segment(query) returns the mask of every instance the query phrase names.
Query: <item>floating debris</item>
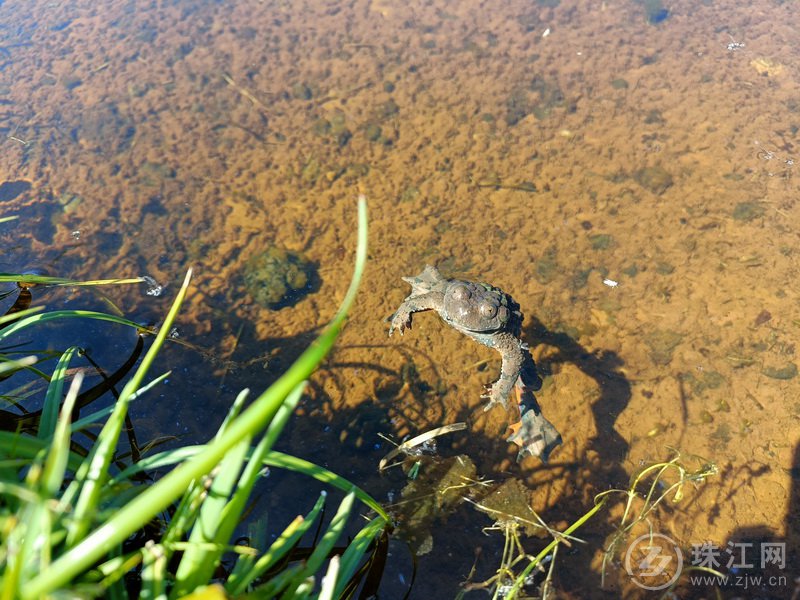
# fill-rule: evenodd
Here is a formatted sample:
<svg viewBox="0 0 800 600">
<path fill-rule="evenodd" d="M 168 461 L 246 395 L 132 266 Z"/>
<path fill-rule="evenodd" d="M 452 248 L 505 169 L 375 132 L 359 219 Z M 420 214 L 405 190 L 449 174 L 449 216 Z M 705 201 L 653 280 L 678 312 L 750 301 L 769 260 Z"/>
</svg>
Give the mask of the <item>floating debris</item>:
<svg viewBox="0 0 800 600">
<path fill-rule="evenodd" d="M 165 288 L 166 287 L 157 283 L 156 279 L 146 275 L 141 277 L 147 285 L 146 295 L 156 297 L 163 295 L 162 294 Z"/>
<path fill-rule="evenodd" d="M 479 502 L 475 502 L 476 509 L 488 515 L 496 522 L 501 525 L 511 522 L 520 526 L 528 536 L 535 536 L 541 533 L 543 528 L 538 517 L 531 507 L 531 492 L 519 479 L 510 478 L 489 493 Z"/>
<path fill-rule="evenodd" d="M 397 456 L 401 454 L 410 455 L 419 455 L 421 452 L 414 453 L 414 449 L 418 446 L 425 444 L 439 436 L 449 433 L 466 429 L 467 425 L 463 422 L 459 422 L 439 427 L 419 435 L 407 440 L 391 451 L 380 461 L 378 469 L 381 471 L 390 466 L 390 462 Z"/>
<path fill-rule="evenodd" d="M 399 525 L 397 532 L 400 537 L 406 541 L 419 557 L 433 550 L 433 540 L 431 534 L 434 524 L 446 518 L 459 506 L 464 498 L 488 483 L 478 479 L 476 466 L 467 455 L 460 455 L 446 458 L 422 456 L 407 460 L 404 466 L 416 475 L 402 490 L 402 500 L 395 508 L 402 517 L 398 519 Z"/>
</svg>

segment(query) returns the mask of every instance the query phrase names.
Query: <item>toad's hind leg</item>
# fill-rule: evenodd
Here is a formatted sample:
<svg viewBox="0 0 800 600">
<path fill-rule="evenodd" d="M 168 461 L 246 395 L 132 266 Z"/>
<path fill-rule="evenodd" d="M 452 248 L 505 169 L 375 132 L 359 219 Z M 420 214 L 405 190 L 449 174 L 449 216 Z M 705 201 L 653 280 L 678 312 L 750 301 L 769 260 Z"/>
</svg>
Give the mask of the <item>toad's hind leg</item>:
<svg viewBox="0 0 800 600">
<path fill-rule="evenodd" d="M 507 397 L 518 380 L 526 360 L 526 355 L 530 357 L 525 344 L 509 333 L 503 333 L 495 336 L 489 345 L 500 351 L 502 358 L 502 365 L 499 379 L 481 396 L 490 400 L 483 410 L 487 411 L 498 404 L 507 410 Z"/>
</svg>

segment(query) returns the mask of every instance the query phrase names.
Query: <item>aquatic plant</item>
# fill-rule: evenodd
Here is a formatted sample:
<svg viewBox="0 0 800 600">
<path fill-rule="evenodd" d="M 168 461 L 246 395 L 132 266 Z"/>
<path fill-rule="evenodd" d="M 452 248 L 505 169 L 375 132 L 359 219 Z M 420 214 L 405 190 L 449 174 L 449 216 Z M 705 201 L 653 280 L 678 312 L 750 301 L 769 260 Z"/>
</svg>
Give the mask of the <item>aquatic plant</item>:
<svg viewBox="0 0 800 600">
<path fill-rule="evenodd" d="M 670 460 L 648 464 L 643 466 L 631 476 L 627 489 L 613 489 L 603 492 L 596 497 L 596 501 L 603 501 L 611 495 L 621 495 L 626 499 L 623 515 L 604 553 L 602 569 L 602 581 L 604 581 L 608 563 L 614 558 L 621 547 L 636 526 L 648 522 L 650 515 L 663 503 L 668 499 L 675 505 L 683 499 L 687 484 L 697 485 L 719 472 L 717 465 L 713 462 L 697 457 L 693 457 L 698 463 L 698 467 L 692 468 L 684 463 L 683 457 L 677 449 L 671 449 L 673 455 Z"/>
<path fill-rule="evenodd" d="M 516 499 L 514 486 L 503 485 L 493 496 L 500 497 L 502 492 L 503 500 L 496 503 L 503 508 L 492 507 L 486 499 L 473 503 L 477 509 L 490 515 L 496 523 L 485 531 L 500 531 L 504 537 L 504 548 L 495 574 L 483 582 L 465 582 L 460 599 L 465 591 L 483 589 L 491 591 L 495 600 L 510 600 L 527 597 L 527 589 L 537 586 L 541 599 L 554 595 L 552 576 L 560 545 L 583 543 L 574 533 L 609 503 L 612 497 L 619 496 L 625 499 L 623 514 L 604 552 L 601 573 L 601 588 L 604 584 L 607 565 L 615 559 L 634 528 L 641 525 L 650 526 L 649 519 L 656 509 L 668 499 L 675 505 L 683 499 L 687 484 L 698 485 L 719 471 L 714 463 L 700 459 L 697 468 L 687 466 L 678 450 L 671 449 L 675 455 L 669 460 L 645 465 L 632 475 L 627 489 L 611 489 L 596 495 L 592 508 L 561 532 L 552 528 L 528 507 L 527 500 Z M 522 533 L 530 535 L 532 530 L 543 530 L 552 537 L 551 541 L 534 556 L 527 553 L 522 543 Z M 703 571 L 722 577 L 716 570 L 700 567 L 684 567 L 682 575 L 693 571 Z M 677 577 L 666 592 L 671 592 L 681 581 Z M 538 573 L 546 573 L 541 581 L 534 579 Z"/>
<path fill-rule="evenodd" d="M 165 319 L 146 354 L 111 408 L 72 422 L 73 410 L 80 396 L 83 375 L 79 370 L 68 385 L 68 368 L 78 350 L 73 347 L 62 353 L 48 381 L 41 413 L 33 435 L 23 431 L 0 431 L 0 599 L 39 598 L 65 591 L 69 596 L 140 597 L 181 597 L 205 590 L 202 597 L 217 598 L 254 591 L 260 597 L 307 597 L 314 592 L 320 572 L 328 567 L 317 596 L 324 599 L 349 596 L 362 578 L 373 581 L 382 568 L 389 517 L 373 498 L 346 480 L 318 466 L 272 449 L 302 394 L 306 380 L 334 344 L 356 293 L 366 260 L 367 229 L 364 197 L 359 199 L 358 244 L 354 274 L 342 305 L 326 329 L 280 378 L 243 410 L 248 391 L 240 392 L 215 437 L 206 444 L 165 451 L 119 468 L 118 443 L 131 402 L 148 394 L 167 374 L 146 381 L 147 374 L 166 339 L 186 294 L 192 272 L 188 273 Z M 315 545 L 300 561 L 290 560 L 303 535 L 313 527 L 321 529 L 325 492 L 306 516 L 297 516 L 270 545 L 264 531 L 257 530 L 247 545 L 231 541 L 236 526 L 241 522 L 248 499 L 265 466 L 284 468 L 313 477 L 347 494 Z M 17 333 L 55 319 L 98 319 L 132 327 L 139 325 L 118 316 L 88 311 L 45 311 L 27 308 L 0 318 L 0 345 Z M 357 499 L 376 513 L 344 549 L 337 546 Z M 33 367 L 34 359 L 0 355 L 0 377 Z M 100 428 L 93 444 L 82 453 L 72 435 L 89 427 Z M 151 471 L 170 468 L 168 473 L 148 486 Z M 220 572 L 222 557 L 233 557 L 233 567 Z"/>
</svg>

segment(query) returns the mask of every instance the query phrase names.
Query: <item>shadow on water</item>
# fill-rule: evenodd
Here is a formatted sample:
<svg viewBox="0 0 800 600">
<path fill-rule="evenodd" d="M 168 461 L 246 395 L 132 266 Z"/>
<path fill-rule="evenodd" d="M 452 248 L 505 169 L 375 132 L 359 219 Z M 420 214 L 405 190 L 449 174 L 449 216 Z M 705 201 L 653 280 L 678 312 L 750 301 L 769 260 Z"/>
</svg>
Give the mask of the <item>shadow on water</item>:
<svg viewBox="0 0 800 600">
<path fill-rule="evenodd" d="M 541 321 L 533 317 L 530 324 L 525 329 L 526 338 L 533 341 L 532 346 L 543 344 L 557 349 L 557 353 L 551 354 L 539 361 L 538 368 L 543 373 L 551 373 L 555 365 L 566 363 L 572 364 L 595 382 L 599 390 L 599 398 L 591 404 L 591 409 L 596 426 L 597 435 L 589 440 L 588 449 L 597 453 L 600 465 L 604 470 L 603 477 L 612 484 L 617 485 L 627 480 L 627 475 L 620 465 L 627 455 L 629 446 L 615 428 L 616 421 L 626 408 L 631 398 L 631 385 L 620 370 L 624 363 L 616 353 L 610 351 L 590 352 L 567 334 L 548 330 Z M 567 429 L 563 434 L 567 436 L 571 434 Z"/>
<path fill-rule="evenodd" d="M 624 362 L 616 353 L 609 351 L 590 352 L 566 333 L 549 330 L 537 317 L 532 317 L 524 331 L 525 338 L 530 341 L 532 347 L 545 345 L 556 350 L 546 354 L 537 365 L 543 376 L 552 373 L 561 365 L 571 364 L 595 382 L 598 393 L 590 408 L 595 425 L 595 435 L 586 441 L 582 455 L 574 464 L 559 464 L 558 452 L 554 452 L 553 468 L 563 467 L 562 477 L 575 479 L 567 488 L 579 492 L 549 501 L 550 508 L 541 512 L 542 518 L 549 523 L 574 521 L 590 507 L 586 502 L 591 496 L 612 488 L 623 489 L 628 488 L 630 475 L 622 466 L 629 452 L 629 444 L 619 433 L 615 427 L 617 420 L 627 407 L 631 397 L 631 384 L 620 370 Z M 582 566 L 579 577 L 568 576 L 574 567 L 568 567 L 557 585 L 561 589 L 583 595 L 590 589 L 598 596 L 604 595 L 601 585 L 601 573 L 588 567 L 596 550 L 605 547 L 609 538 L 615 531 L 614 523 L 600 516 L 587 523 L 578 533 L 578 537 L 588 543 L 574 545 L 562 553 L 563 559 Z M 571 431 L 569 423 L 562 423 L 562 436 L 566 439 L 582 436 L 580 431 Z M 613 596 L 619 592 L 607 592 Z"/>
<path fill-rule="evenodd" d="M 549 465 L 531 461 L 505 469 L 499 466 L 515 451 L 502 437 L 493 436 L 475 425 L 484 413 L 478 402 L 453 406 L 454 393 L 444 384 L 435 358 L 399 344 L 338 348 L 322 371 L 323 384 L 315 384 L 304 414 L 290 424 L 286 440 L 292 451 L 308 458 L 323 457 L 330 468 L 345 465 L 342 474 L 360 483 L 380 500 L 388 500 L 398 521 L 398 538 L 405 538 L 415 552 L 420 551 L 419 571 L 412 597 L 453 597 L 460 581 L 480 582 L 491 577 L 499 565 L 505 539 L 501 532 L 486 533 L 493 521 L 474 507 L 510 480 L 525 481 L 534 475 L 538 485 L 547 485 L 563 477 L 576 478 L 569 489 L 599 492 L 613 487 L 626 489 L 630 475 L 622 468 L 629 446 L 615 429 L 615 422 L 627 406 L 631 396 L 630 384 L 620 371 L 623 362 L 612 352 L 591 353 L 566 334 L 551 331 L 535 318 L 525 331 L 525 339 L 557 349 L 538 365 L 544 373 L 552 372 L 557 364 L 571 363 L 595 381 L 600 395 L 591 407 L 597 434 L 586 443 L 585 460 L 571 463 L 560 461 L 557 449 Z M 468 424 L 467 430 L 438 438 L 435 452 L 443 459 L 435 464 L 419 461 L 432 477 L 446 480 L 454 466 L 448 459 L 461 456 L 474 462 L 473 480 L 468 493 L 469 501 L 446 506 L 431 506 L 426 500 L 437 493 L 436 482 L 427 493 L 418 486 L 411 491 L 410 477 L 398 468 L 377 476 L 377 461 L 392 447 L 381 440 L 380 434 L 395 434 L 397 441 L 425 430 L 461 420 Z M 584 527 L 578 536 L 589 542 L 584 549 L 577 545 L 563 554 L 579 553 L 580 578 L 566 576 L 557 583 L 567 591 L 600 590 L 600 574 L 588 568 L 595 549 L 604 547 L 606 538 L 614 531 L 614 525 L 600 518 Z M 547 500 L 550 508 L 539 513 L 546 523 L 574 522 L 592 506 L 585 502 L 586 494 L 565 495 Z M 404 365 L 396 372 L 370 360 L 346 361 L 338 357 L 355 349 L 377 353 L 389 350 L 404 353 Z M 335 390 L 336 397 L 348 397 L 351 374 L 362 379 L 369 373 L 379 376 L 372 392 L 361 398 L 348 398 L 347 407 L 335 402 L 325 390 Z M 387 598 L 403 597 L 394 584 L 409 577 L 402 569 L 389 575 Z M 548 544 L 549 538 L 525 540 L 526 551 L 533 554 Z M 565 438 L 576 436 L 567 423 L 557 423 Z M 553 417 L 554 409 L 544 405 L 545 416 Z"/>
<path fill-rule="evenodd" d="M 800 443 L 795 443 L 792 464 L 790 471 L 792 486 L 784 520 L 784 536 L 779 535 L 772 527 L 765 524 L 748 525 L 736 529 L 719 545 L 706 546 L 699 555 L 693 557 L 699 545 L 707 542 L 699 539 L 691 548 L 684 549 L 684 557 L 707 560 L 714 557 L 719 563 L 710 565 L 725 576 L 728 581 L 718 586 L 728 594 L 735 595 L 746 593 L 751 597 L 770 599 L 795 598 L 800 597 L 800 579 L 797 575 L 800 568 Z M 775 467 L 763 465 L 752 470 L 746 479 L 748 485 L 752 486 L 754 480 Z M 730 500 L 723 497 L 718 500 L 723 505 Z M 702 587 L 708 587 L 708 577 Z"/>
</svg>

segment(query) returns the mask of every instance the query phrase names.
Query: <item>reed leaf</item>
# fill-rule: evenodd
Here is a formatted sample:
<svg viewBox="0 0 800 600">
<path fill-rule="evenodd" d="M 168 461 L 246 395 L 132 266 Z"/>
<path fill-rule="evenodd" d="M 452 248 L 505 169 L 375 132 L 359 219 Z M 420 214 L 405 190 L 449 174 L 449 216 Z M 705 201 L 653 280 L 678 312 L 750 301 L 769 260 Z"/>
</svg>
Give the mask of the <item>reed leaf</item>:
<svg viewBox="0 0 800 600">
<path fill-rule="evenodd" d="M 144 277 L 94 280 L 86 281 L 79 281 L 55 277 L 30 274 L 8 273 L 0 273 L 0 282 L 12 282 L 27 286 L 40 285 L 80 287 L 93 286 L 142 283 L 147 281 Z"/>
<path fill-rule="evenodd" d="M 353 506 L 356 495 L 351 491 L 343 500 L 325 532 L 306 561 L 303 569 L 297 573 L 281 596 L 281 600 L 289 600 L 299 591 L 304 582 L 318 571 L 331 552 L 343 532 Z"/>
<path fill-rule="evenodd" d="M 64 402 L 60 417 L 55 425 L 51 443 L 49 444 L 43 476 L 43 490 L 45 497 L 55 499 L 63 484 L 69 460 L 71 432 L 71 416 L 83 378 L 82 372 L 78 372 L 74 378 Z"/>
<path fill-rule="evenodd" d="M 376 517 L 358 532 L 341 556 L 333 597 L 338 598 L 343 597 L 344 592 L 350 583 L 353 576 L 356 572 L 376 537 L 382 534 L 388 523 L 381 517 Z"/>
<path fill-rule="evenodd" d="M 223 512 L 236 485 L 250 445 L 250 438 L 246 437 L 227 453 L 222 461 L 212 474 L 213 481 L 205 497 L 189 537 L 189 544 L 182 557 L 175 575 L 176 584 L 171 594 L 171 598 L 177 598 L 190 593 L 198 586 L 210 580 L 216 563 L 221 554 L 227 539 L 219 540 L 219 530 L 223 523 Z"/>
<path fill-rule="evenodd" d="M 211 517 L 206 517 L 206 506 L 211 500 L 206 500 L 200 514 L 199 524 L 208 540 L 216 544 L 213 550 L 202 551 L 204 561 L 187 568 L 186 572 L 192 575 L 189 583 L 185 585 L 186 590 L 190 590 L 210 578 L 214 568 L 219 562 L 223 552 L 240 520 L 258 477 L 263 468 L 263 459 L 277 439 L 295 408 L 305 388 L 305 382 L 301 382 L 292 392 L 280 408 L 263 438 L 252 452 L 239 480 L 236 490 L 224 507 Z M 211 526 L 202 526 L 204 517 L 213 519 Z M 223 473 L 228 468 L 232 473 L 234 467 L 222 464 Z M 221 491 L 212 486 L 211 495 L 220 494 Z M 188 550 L 181 563 L 181 568 L 189 554 Z M 191 541 L 199 526 L 194 526 Z M 179 585 L 176 591 L 178 595 L 182 593 Z M 177 578 L 179 582 L 181 572 L 179 567 Z M 214 529 L 214 536 L 207 536 Z"/>
<path fill-rule="evenodd" d="M 120 434 L 124 426 L 129 400 L 141 386 L 144 377 L 164 342 L 186 294 L 191 274 L 191 269 L 185 279 L 160 331 L 136 372 L 123 388 L 110 417 L 99 434 L 89 456 L 77 473 L 76 478 L 82 488 L 76 504 L 73 517 L 68 527 L 67 545 L 71 547 L 77 545 L 86 535 L 93 523 L 93 515 L 97 509 L 99 499 Z M 89 313 L 102 315 L 102 319 L 118 323 L 120 318 L 98 313 Z M 124 540 L 125 535 L 108 546 L 104 551 L 109 551 L 113 545 Z M 69 311 L 68 312 L 84 313 L 87 311 Z M 99 529 L 104 531 L 109 523 Z M 139 527 L 135 527 L 128 533 L 132 533 Z M 99 558 L 106 552 L 102 552 L 95 558 Z M 19 324 L 15 323 L 10 328 Z"/>
<path fill-rule="evenodd" d="M 287 527 L 270 546 L 267 550 L 247 571 L 236 577 L 230 577 L 225 587 L 233 597 L 244 593 L 253 582 L 271 569 L 295 547 L 302 537 L 317 520 L 323 508 L 327 494 L 323 491 L 312 510 L 304 518 L 299 516 L 294 520 Z M 275 593 L 283 589 L 282 587 L 276 589 Z M 259 593 L 264 592 L 259 586 Z M 288 585 L 289 578 L 284 582 Z M 269 597 L 266 593 L 264 597 Z"/>
<path fill-rule="evenodd" d="M 41 439 L 49 439 L 53 434 L 55 430 L 58 417 L 58 412 L 61 402 L 64 384 L 69 364 L 73 357 L 80 349 L 76 346 L 72 346 L 63 353 L 58 362 L 51 377 L 45 396 L 37 436 Z"/>
<path fill-rule="evenodd" d="M 141 329 L 140 325 L 134 322 L 119 316 L 93 311 L 79 310 L 61 310 L 34 314 L 25 318 L 19 319 L 6 326 L 0 330 L 0 341 L 6 339 L 31 326 L 38 326 L 48 321 L 66 319 L 91 319 L 119 324 L 137 329 Z"/>
</svg>

